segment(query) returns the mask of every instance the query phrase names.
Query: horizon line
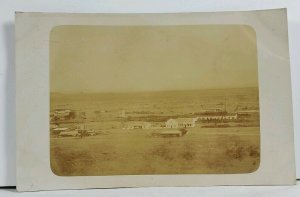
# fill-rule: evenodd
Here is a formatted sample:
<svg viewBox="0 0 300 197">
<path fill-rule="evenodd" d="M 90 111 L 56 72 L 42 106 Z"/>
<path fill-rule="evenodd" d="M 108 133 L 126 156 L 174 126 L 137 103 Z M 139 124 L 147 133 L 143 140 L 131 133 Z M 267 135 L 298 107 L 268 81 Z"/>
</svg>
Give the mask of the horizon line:
<svg viewBox="0 0 300 197">
<path fill-rule="evenodd" d="M 191 89 L 181 89 L 163 90 L 144 90 L 140 91 L 138 90 L 120 91 L 98 91 L 83 92 L 85 91 L 71 92 L 72 91 L 68 92 L 50 91 L 50 94 L 108 94 L 125 93 L 139 93 L 156 92 L 167 92 L 184 91 L 192 91 L 209 90 L 215 90 L 232 89 L 240 89 L 255 88 L 259 88 L 259 86 L 248 86 L 246 87 L 239 87 L 221 88 L 209 88 Z"/>
</svg>

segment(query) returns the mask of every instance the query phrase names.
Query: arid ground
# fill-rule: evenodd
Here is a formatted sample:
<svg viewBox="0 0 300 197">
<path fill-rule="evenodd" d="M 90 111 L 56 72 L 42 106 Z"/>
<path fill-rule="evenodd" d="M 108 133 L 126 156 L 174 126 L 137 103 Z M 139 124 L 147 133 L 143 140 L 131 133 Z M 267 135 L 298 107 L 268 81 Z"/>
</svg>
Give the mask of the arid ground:
<svg viewBox="0 0 300 197">
<path fill-rule="evenodd" d="M 199 174 L 248 173 L 253 172 L 258 168 L 260 160 L 259 147 L 259 128 L 237 128 L 233 129 L 215 128 L 207 128 L 197 131 L 193 129 L 186 135 L 182 137 L 166 138 L 152 137 L 148 135 L 150 131 L 145 132 L 141 130 L 128 131 L 113 131 L 109 134 L 94 136 L 89 137 L 85 139 L 75 138 L 51 138 L 51 165 L 52 169 L 55 174 L 64 176 L 81 175 L 124 175 L 147 174 Z"/>
<path fill-rule="evenodd" d="M 259 167 L 260 159 L 260 138 L 259 119 L 223 121 L 197 122 L 195 127 L 187 128 L 187 134 L 181 137 L 172 137 L 152 136 L 153 132 L 161 131 L 167 128 L 129 129 L 123 128 L 126 123 L 132 121 L 143 121 L 158 125 L 162 125 L 168 118 L 189 117 L 199 116 L 201 110 L 217 106 L 232 114 L 239 110 L 258 108 L 258 88 L 245 88 L 241 89 L 166 92 L 160 93 L 104 94 L 75 94 L 71 95 L 57 94 L 51 94 L 51 112 L 60 109 L 69 109 L 74 112 L 71 118 L 60 120 L 53 120 L 50 124 L 56 124 L 60 127 L 69 128 L 75 128 L 77 124 L 82 124 L 98 133 L 94 136 L 78 137 L 60 137 L 53 135 L 52 130 L 50 135 L 51 165 L 52 170 L 55 174 L 63 176 L 108 175 L 167 174 L 217 174 L 250 173 L 254 171 Z"/>
</svg>

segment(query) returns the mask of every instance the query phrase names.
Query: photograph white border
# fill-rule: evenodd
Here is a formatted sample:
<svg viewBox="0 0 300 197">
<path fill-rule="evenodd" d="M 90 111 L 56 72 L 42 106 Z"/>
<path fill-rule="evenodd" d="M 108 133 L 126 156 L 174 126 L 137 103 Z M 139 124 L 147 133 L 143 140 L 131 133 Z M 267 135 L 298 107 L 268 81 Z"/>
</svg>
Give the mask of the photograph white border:
<svg viewBox="0 0 300 197">
<path fill-rule="evenodd" d="M 123 187 L 174 186 L 199 186 L 222 185 L 288 185 L 295 184 L 296 178 L 295 169 L 292 104 L 287 25 L 286 9 L 276 9 L 276 10 L 232 12 L 188 13 L 164 14 L 80 14 L 38 13 L 16 13 L 16 20 L 16 98 L 17 160 L 17 191 L 53 190 L 58 189 L 110 188 Z M 259 169 L 253 173 L 243 174 L 155 175 L 92 176 L 74 176 L 68 177 L 56 176 L 50 169 L 49 110 L 50 99 L 49 82 L 49 36 L 52 28 L 61 25 L 121 25 L 125 26 L 136 25 L 202 25 L 204 24 L 229 24 L 248 25 L 255 29 L 257 37 L 258 57 L 261 147 L 261 159 Z"/>
</svg>

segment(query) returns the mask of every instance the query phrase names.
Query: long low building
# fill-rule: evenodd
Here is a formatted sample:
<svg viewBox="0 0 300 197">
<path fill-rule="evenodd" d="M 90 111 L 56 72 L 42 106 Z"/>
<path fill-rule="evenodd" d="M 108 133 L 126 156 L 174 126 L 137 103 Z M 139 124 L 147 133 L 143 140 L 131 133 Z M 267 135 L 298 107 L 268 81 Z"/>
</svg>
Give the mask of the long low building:
<svg viewBox="0 0 300 197">
<path fill-rule="evenodd" d="M 237 120 L 238 116 L 236 113 L 235 114 L 221 115 L 214 115 L 200 116 L 199 115 L 198 120 Z"/>
<path fill-rule="evenodd" d="M 178 118 L 176 119 L 170 119 L 166 121 L 166 128 L 182 128 L 195 127 L 195 123 L 197 119 L 198 118 Z"/>
</svg>

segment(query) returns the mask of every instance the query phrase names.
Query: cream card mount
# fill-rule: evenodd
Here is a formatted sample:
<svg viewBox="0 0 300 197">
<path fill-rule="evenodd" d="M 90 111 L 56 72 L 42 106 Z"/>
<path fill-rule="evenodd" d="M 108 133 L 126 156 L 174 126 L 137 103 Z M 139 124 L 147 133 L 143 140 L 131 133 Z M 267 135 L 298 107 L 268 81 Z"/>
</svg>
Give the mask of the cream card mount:
<svg viewBox="0 0 300 197">
<path fill-rule="evenodd" d="M 100 188 L 167 186 L 257 185 L 288 185 L 295 184 L 295 171 L 291 90 L 286 9 L 231 12 L 155 14 L 75 14 L 53 13 L 16 13 L 16 68 L 17 90 L 17 191 Z"/>
</svg>

